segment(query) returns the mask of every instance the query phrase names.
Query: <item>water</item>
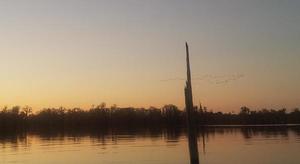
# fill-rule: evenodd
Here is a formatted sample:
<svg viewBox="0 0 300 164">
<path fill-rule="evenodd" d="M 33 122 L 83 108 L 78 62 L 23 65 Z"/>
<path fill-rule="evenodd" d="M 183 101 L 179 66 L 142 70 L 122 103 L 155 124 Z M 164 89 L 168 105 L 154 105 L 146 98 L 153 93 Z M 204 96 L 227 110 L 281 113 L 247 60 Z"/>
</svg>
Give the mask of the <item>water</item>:
<svg viewBox="0 0 300 164">
<path fill-rule="evenodd" d="M 99 132 L 57 132 L 45 133 L 39 132 L 17 133 L 0 133 L 0 163 L 23 163 L 38 164 L 42 163 L 49 164 L 74 164 L 97 164 L 101 163 L 106 164 L 189 164 L 189 153 L 187 137 L 184 129 L 160 130 L 107 130 Z M 296 164 L 300 163 L 300 127 L 258 127 L 254 128 L 248 127 L 219 127 L 215 128 L 211 127 L 198 132 L 198 144 L 200 164 L 233 164 L 237 163 L 248 164 L 258 163 L 259 164 L 280 164 L 284 163 L 291 164 Z"/>
</svg>

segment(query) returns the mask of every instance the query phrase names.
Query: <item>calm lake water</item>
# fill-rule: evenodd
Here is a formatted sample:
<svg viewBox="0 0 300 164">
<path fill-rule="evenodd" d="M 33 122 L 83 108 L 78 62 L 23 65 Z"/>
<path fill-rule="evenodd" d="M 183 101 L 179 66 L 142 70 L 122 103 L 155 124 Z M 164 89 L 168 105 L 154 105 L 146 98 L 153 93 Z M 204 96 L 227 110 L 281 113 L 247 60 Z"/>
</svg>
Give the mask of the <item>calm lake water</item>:
<svg viewBox="0 0 300 164">
<path fill-rule="evenodd" d="M 4 133 L 0 133 L 0 163 L 22 163 L 39 164 L 43 163 L 50 164 L 97 164 L 101 163 L 106 164 L 189 164 L 189 153 L 187 136 L 183 129 L 173 129 L 171 130 L 108 130 L 101 132 L 54 132 L 50 133 L 32 132 L 18 134 Z M 300 164 L 300 127 L 259 127 L 255 128 L 245 127 L 210 127 L 198 132 L 198 145 L 200 161 L 201 164 L 233 164 L 237 163 L 248 164 L 258 163 L 259 164 Z"/>
</svg>

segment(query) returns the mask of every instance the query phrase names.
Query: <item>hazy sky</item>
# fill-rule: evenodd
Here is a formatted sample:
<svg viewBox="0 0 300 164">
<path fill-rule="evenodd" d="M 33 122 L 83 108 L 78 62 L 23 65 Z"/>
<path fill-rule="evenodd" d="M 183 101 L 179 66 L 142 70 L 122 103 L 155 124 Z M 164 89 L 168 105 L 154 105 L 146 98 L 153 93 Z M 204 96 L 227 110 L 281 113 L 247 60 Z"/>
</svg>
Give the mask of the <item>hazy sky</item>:
<svg viewBox="0 0 300 164">
<path fill-rule="evenodd" d="M 196 106 L 200 100 L 209 109 L 227 111 L 238 111 L 240 107 L 244 105 L 254 108 L 286 108 L 300 107 L 300 0 L 294 0 L 117 0 L 1 0 L 0 8 L 0 106 L 28 105 L 37 110 L 43 107 L 80 107 L 87 108 L 94 104 L 105 102 L 109 105 L 114 104 L 121 106 L 147 107 L 151 105 L 159 107 L 165 104 L 172 103 L 182 108 L 184 104 L 184 97 L 185 59 L 184 41 L 188 41 L 190 46 L 192 74 L 193 78 L 194 102 Z"/>
</svg>

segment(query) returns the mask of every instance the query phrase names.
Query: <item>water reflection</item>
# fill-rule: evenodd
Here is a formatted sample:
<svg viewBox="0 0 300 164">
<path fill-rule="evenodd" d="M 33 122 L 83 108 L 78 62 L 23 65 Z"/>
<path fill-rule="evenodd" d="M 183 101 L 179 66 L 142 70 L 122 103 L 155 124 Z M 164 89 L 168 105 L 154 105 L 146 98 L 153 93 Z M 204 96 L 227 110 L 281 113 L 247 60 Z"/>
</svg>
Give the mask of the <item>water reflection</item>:
<svg viewBox="0 0 300 164">
<path fill-rule="evenodd" d="M 247 159 L 246 154 L 255 152 L 255 150 L 268 150 L 272 158 L 281 158 L 287 160 L 291 163 L 297 163 L 300 159 L 295 153 L 300 151 L 300 128 L 296 126 L 294 127 L 213 127 L 197 129 L 187 138 L 187 131 L 181 128 L 173 129 L 165 129 L 161 128 L 157 129 L 106 129 L 95 131 L 49 131 L 45 132 L 39 131 L 17 132 L 0 132 L 0 163 L 39 163 L 40 158 L 47 161 L 43 163 L 100 163 L 130 163 L 189 163 L 189 152 L 188 145 L 192 149 L 198 148 L 201 161 L 201 163 L 219 163 L 217 162 L 229 163 L 236 162 L 240 157 L 246 160 L 242 163 L 247 163 Z M 260 157 L 262 154 L 252 154 L 253 158 L 249 159 L 249 163 L 255 163 L 255 156 Z M 227 159 L 232 155 L 236 159 Z M 287 151 L 283 156 L 282 151 Z M 240 153 L 241 149 L 246 151 Z M 198 139 L 198 144 L 194 144 Z M 272 161 L 268 163 L 277 163 Z"/>
<path fill-rule="evenodd" d="M 82 130 L 74 131 L 57 131 L 53 130 L 49 131 L 36 131 L 8 132 L 2 131 L 0 134 L 0 143 L 2 146 L 8 143 L 13 144 L 17 146 L 22 143 L 23 146 L 28 144 L 28 137 L 34 136 L 44 141 L 59 140 L 63 141 L 66 140 L 70 141 L 79 142 L 84 137 L 89 137 L 94 140 L 95 139 L 104 143 L 111 140 L 117 143 L 123 140 L 130 141 L 134 141 L 140 138 L 149 138 L 154 141 L 157 140 L 163 140 L 166 142 L 179 142 L 182 137 L 186 136 L 187 132 L 184 128 L 162 129 L 124 129 L 106 129 L 94 131 L 86 131 Z M 204 146 L 206 142 L 205 137 L 208 141 L 210 137 L 215 139 L 216 135 L 221 136 L 229 134 L 241 134 L 245 140 L 250 140 L 253 138 L 261 137 L 266 138 L 275 138 L 288 139 L 290 135 L 300 136 L 300 126 L 296 126 L 292 127 L 211 127 L 207 128 L 195 129 L 191 130 L 188 136 L 190 137 L 193 144 L 193 137 L 201 141 L 198 145 Z"/>
</svg>

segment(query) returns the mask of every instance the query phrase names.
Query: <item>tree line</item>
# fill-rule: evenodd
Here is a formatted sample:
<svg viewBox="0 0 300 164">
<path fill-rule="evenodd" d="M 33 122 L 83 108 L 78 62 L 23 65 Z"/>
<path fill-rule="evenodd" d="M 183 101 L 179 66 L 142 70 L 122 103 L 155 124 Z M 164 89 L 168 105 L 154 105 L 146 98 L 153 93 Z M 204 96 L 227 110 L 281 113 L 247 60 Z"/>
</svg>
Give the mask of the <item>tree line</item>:
<svg viewBox="0 0 300 164">
<path fill-rule="evenodd" d="M 96 128 L 119 127 L 160 127 L 164 126 L 171 127 L 181 127 L 185 126 L 186 120 L 186 115 L 184 110 L 180 110 L 177 106 L 171 104 L 163 106 L 162 108 L 151 107 L 147 108 L 135 108 L 131 107 L 125 108 L 120 108 L 115 105 L 107 108 L 104 102 L 100 105 L 91 107 L 89 110 L 84 110 L 80 108 L 75 108 L 69 109 L 61 107 L 59 108 L 46 108 L 34 113 L 32 112 L 32 108 L 27 106 L 20 108 L 22 107 L 17 106 L 10 108 L 5 107 L 0 110 L 0 129 L 17 129 L 40 128 L 69 128 L 73 129 L 80 128 Z M 300 110 L 296 108 L 289 112 L 284 108 L 278 110 L 270 109 L 252 110 L 245 106 L 241 108 L 239 113 L 228 113 L 208 111 L 207 108 L 201 106 L 196 106 L 193 115 L 195 119 L 195 123 L 200 126 L 205 125 L 231 125 L 282 124 L 300 124 Z"/>
</svg>

